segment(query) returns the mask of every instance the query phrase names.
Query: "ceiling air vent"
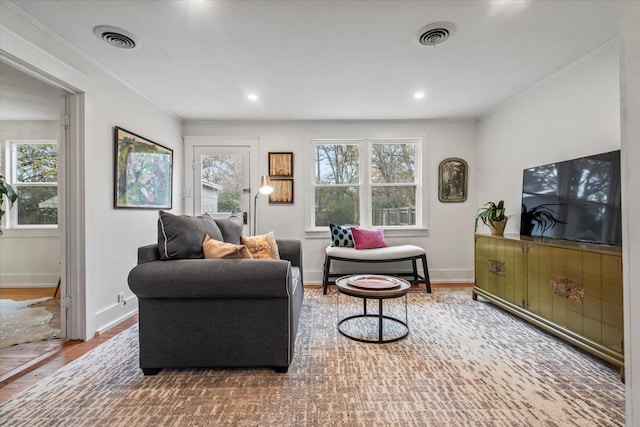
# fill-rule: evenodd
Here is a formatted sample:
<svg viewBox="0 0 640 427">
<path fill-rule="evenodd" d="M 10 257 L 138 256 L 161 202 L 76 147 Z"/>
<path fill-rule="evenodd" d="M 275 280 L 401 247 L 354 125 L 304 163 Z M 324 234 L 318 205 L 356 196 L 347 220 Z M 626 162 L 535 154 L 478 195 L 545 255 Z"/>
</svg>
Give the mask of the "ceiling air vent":
<svg viewBox="0 0 640 427">
<path fill-rule="evenodd" d="M 419 44 L 432 47 L 444 42 L 455 33 L 456 27 L 452 22 L 436 22 L 425 26 L 420 29 L 417 34 L 417 40 Z"/>
<path fill-rule="evenodd" d="M 109 26 L 98 26 L 94 28 L 94 34 L 106 43 L 112 46 L 123 49 L 135 49 L 137 46 L 134 35 L 120 28 Z"/>
</svg>

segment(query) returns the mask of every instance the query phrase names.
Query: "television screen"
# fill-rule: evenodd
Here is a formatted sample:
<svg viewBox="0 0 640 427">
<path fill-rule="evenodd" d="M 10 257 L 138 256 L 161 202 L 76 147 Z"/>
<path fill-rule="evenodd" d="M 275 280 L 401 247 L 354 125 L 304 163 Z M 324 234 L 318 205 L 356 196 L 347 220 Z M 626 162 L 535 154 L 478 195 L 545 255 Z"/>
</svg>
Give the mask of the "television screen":
<svg viewBox="0 0 640 427">
<path fill-rule="evenodd" d="M 620 150 L 525 169 L 523 175 L 522 209 L 520 234 L 524 236 L 539 237 L 621 246 L 622 242 L 620 171 Z"/>
</svg>

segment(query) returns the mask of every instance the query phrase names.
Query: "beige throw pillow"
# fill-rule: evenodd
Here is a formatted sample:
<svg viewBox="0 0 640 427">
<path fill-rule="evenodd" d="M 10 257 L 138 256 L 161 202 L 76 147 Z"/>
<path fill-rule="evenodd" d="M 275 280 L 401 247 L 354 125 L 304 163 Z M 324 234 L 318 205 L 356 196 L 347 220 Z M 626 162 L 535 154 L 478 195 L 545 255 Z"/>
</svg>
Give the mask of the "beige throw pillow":
<svg viewBox="0 0 640 427">
<path fill-rule="evenodd" d="M 203 245 L 204 258 L 207 259 L 250 259 L 253 257 L 246 246 L 233 244 L 211 239 L 207 233 L 204 240 Z"/>
<path fill-rule="evenodd" d="M 268 234 L 255 236 L 247 236 L 241 235 L 240 238 L 241 244 L 246 245 L 246 246 L 254 259 L 280 259 L 278 248 L 273 232 L 269 232 Z"/>
</svg>

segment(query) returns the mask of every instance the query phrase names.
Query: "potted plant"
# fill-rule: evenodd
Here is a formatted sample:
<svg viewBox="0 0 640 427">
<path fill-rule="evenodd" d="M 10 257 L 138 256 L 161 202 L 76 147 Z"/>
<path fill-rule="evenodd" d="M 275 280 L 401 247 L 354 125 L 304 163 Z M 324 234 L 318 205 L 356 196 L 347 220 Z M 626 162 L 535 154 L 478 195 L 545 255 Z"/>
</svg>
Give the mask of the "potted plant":
<svg viewBox="0 0 640 427">
<path fill-rule="evenodd" d="M 5 197 L 7 198 L 7 210 L 10 209 L 17 199 L 17 194 L 11 185 L 8 184 L 4 176 L 0 174 L 0 225 L 5 212 L 3 208 Z M 2 234 L 2 230 L 0 227 L 0 237 Z"/>
<path fill-rule="evenodd" d="M 481 220 L 484 224 L 490 228 L 493 235 L 503 235 L 505 227 L 509 217 L 505 215 L 504 201 L 502 199 L 497 205 L 493 202 L 488 202 L 476 212 L 475 219 L 475 230 L 477 230 L 478 220 Z"/>
</svg>

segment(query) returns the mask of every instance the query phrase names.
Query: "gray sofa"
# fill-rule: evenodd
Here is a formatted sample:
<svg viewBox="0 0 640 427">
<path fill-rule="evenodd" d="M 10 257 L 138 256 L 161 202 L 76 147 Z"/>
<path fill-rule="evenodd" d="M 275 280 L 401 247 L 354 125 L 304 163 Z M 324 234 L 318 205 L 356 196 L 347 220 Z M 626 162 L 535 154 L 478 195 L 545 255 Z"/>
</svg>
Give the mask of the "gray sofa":
<svg viewBox="0 0 640 427">
<path fill-rule="evenodd" d="M 301 242 L 297 240 L 279 239 L 277 243 L 281 260 L 235 259 L 184 259 L 162 260 L 158 244 L 138 248 L 138 265 L 133 268 L 128 277 L 129 287 L 138 298 L 139 312 L 140 365 L 145 375 L 154 375 L 164 368 L 211 368 L 270 367 L 279 372 L 286 372 L 292 360 L 303 297 Z"/>
</svg>

